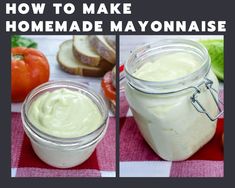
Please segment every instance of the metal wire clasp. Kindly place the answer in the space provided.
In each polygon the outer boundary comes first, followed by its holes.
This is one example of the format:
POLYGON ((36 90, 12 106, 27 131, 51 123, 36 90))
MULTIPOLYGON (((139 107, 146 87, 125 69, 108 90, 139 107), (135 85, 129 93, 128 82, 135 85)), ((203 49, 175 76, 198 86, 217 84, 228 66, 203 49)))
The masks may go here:
POLYGON ((212 88, 213 82, 213 81, 207 78, 205 78, 205 80, 197 86, 193 87, 196 91, 194 93, 191 98, 191 102, 195 108, 198 112, 203 113, 212 121, 214 121, 220 117, 224 112, 221 108, 219 104, 220 102, 222 105, 222 102, 216 99, 215 95, 214 95, 213 91, 217 93, 217 91, 216 90, 212 88), (198 101, 197 97, 201 92, 200 86, 203 86, 201 85, 205 85, 206 89, 208 89, 214 101, 215 102, 218 109, 218 114, 214 117, 208 113, 201 103, 198 101))

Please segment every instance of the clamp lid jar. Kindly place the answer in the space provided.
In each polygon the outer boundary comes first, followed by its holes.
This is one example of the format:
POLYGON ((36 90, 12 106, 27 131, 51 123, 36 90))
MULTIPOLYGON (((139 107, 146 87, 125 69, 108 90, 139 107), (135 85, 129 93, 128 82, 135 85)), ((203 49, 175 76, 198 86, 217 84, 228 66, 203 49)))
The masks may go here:
POLYGON ((163 159, 170 160, 183 160, 188 158, 211 139, 215 132, 217 118, 223 113, 218 104, 218 89, 219 85, 216 77, 210 67, 210 58, 206 49, 201 45, 195 41, 180 39, 170 39, 147 44, 133 51, 125 65, 125 70, 127 82, 125 89, 127 99, 134 117, 143 136, 148 143, 156 153, 160 155, 163 159), (195 66, 191 69, 190 65, 195 66), (165 74, 161 73, 165 70, 165 74))

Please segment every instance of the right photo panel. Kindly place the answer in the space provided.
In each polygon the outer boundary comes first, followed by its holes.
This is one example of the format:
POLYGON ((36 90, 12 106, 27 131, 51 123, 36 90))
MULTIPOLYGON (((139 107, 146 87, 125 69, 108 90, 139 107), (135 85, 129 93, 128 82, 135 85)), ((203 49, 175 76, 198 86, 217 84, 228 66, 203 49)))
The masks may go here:
POLYGON ((224 177, 224 39, 223 35, 182 35, 178 36, 144 35, 120 36, 120 37, 120 65, 119 69, 120 75, 120 89, 119 93, 120 109, 120 146, 119 150, 120 166, 120 177, 224 177))

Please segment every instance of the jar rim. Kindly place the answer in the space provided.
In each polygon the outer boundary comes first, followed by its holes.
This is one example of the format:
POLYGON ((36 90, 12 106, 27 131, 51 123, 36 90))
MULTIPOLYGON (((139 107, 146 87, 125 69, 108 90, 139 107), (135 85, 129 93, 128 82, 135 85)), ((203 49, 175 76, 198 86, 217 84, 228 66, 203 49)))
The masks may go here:
POLYGON ((44 141, 56 144, 65 145, 84 145, 95 142, 102 134, 104 130, 105 130, 107 126, 108 114, 108 110, 105 101, 102 96, 89 87, 87 84, 74 82, 69 80, 64 80, 62 81, 50 81, 40 85, 31 91, 27 96, 23 103, 21 110, 21 114, 23 123, 25 127, 28 130, 34 134, 39 138, 44 140, 44 141), (32 99, 41 92, 49 89, 53 89, 55 90, 60 88, 64 88, 71 89, 79 91, 86 92, 87 96, 94 102, 94 98, 95 99, 97 103, 95 103, 98 107, 101 113, 103 117, 103 121, 102 122, 96 129, 89 133, 88 134, 76 137, 64 137, 59 137, 52 135, 49 134, 42 131, 35 126, 33 124, 29 119, 27 115, 27 104, 29 104, 32 99), (97 104, 98 102, 102 105, 99 106, 97 104), (102 109, 103 112, 101 112, 102 109))
POLYGON ((195 41, 187 39, 176 38, 172 39, 163 39, 156 42, 151 42, 143 45, 134 49, 130 55, 125 63, 125 72, 128 84, 134 88, 145 93, 155 94, 170 93, 181 91, 190 87, 190 83, 194 82, 196 78, 204 78, 208 73, 210 69, 211 65, 211 60, 207 49, 201 44, 195 41), (169 48, 172 50, 180 49, 183 50, 191 48, 196 53, 200 53, 203 59, 201 67, 193 72, 185 76, 183 76, 173 80, 161 81, 149 81, 138 78, 133 75, 130 67, 131 63, 135 62, 141 58, 149 57, 148 55, 152 53, 152 56, 158 50, 163 50, 169 48), (175 87, 181 85, 183 87, 175 87))

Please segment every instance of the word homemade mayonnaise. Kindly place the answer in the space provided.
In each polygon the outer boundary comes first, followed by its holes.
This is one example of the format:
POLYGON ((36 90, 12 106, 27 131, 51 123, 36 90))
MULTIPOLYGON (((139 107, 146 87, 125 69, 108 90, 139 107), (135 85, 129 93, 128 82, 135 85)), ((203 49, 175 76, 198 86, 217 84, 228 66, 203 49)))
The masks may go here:
POLYGON ((33 123, 35 127, 44 132, 50 135, 62 138, 72 138, 82 136, 88 134, 98 128, 102 122, 102 116, 96 104, 87 96, 79 92, 63 88, 51 92, 47 92, 37 98, 30 106, 28 114, 29 120, 33 123))
POLYGON ((203 69, 208 62, 203 61, 201 56, 186 50, 180 50, 176 46, 176 50, 168 51, 163 53, 159 53, 155 56, 148 57, 145 59, 137 55, 137 62, 142 61, 142 63, 134 68, 127 64, 134 62, 127 62, 126 70, 127 76, 127 82, 125 90, 127 99, 136 122, 141 133, 147 142, 156 153, 165 160, 175 161, 184 160, 190 157, 212 138, 216 129, 216 121, 212 121, 204 114, 198 112, 192 104, 192 97, 196 90, 193 86, 198 86, 200 93, 197 98, 207 111, 214 116, 217 114, 218 109, 209 91, 203 83, 205 76, 213 82, 213 88, 218 92, 218 81, 214 74, 211 70, 199 71, 203 69), (169 83, 173 82, 174 91, 169 89, 169 83), (182 89, 185 85, 186 89, 182 89), (203 74, 201 75, 194 75, 196 74, 203 74))

